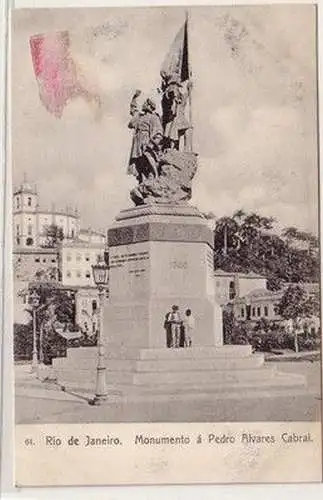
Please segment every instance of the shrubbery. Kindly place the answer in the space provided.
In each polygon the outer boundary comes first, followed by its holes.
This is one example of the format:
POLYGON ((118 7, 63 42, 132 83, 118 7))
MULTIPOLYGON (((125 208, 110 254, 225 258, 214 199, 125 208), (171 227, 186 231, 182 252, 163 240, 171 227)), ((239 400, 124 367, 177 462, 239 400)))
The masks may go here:
MULTIPOLYGON (((254 349, 258 351, 269 352, 275 350, 281 350, 286 349, 295 350, 295 339, 293 334, 287 333, 283 327, 278 323, 262 320, 257 323, 250 321, 241 322, 234 320, 233 315, 231 311, 225 310, 223 315, 224 335, 224 344, 248 345, 252 345, 254 349)), ((298 335, 298 346, 300 351, 316 350, 320 348, 320 341, 321 337, 319 332, 315 334, 307 332, 298 335)))
MULTIPOLYGON (((23 324, 14 324, 14 361, 32 361, 33 341, 33 331, 32 322, 25 325, 23 324)), ((43 346, 44 364, 50 364, 55 357, 66 356, 66 350, 67 344, 66 339, 55 333, 48 335, 44 335, 42 344, 43 346)), ((40 338, 39 331, 37 331, 37 351, 39 356, 40 338)))
POLYGON ((14 338, 14 361, 28 361, 32 359, 33 341, 33 337, 32 322, 25 324, 14 324, 14 328, 13 332, 14 338))

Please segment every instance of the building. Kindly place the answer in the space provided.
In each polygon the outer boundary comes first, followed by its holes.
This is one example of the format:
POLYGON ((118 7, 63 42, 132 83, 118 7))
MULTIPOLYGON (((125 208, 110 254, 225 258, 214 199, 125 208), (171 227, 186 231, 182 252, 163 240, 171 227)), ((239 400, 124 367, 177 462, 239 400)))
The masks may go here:
POLYGON ((45 277, 49 280, 59 280, 59 250, 56 248, 17 248, 15 247, 13 251, 13 258, 14 280, 23 281, 32 281, 41 277, 45 277))
POLYGON ((103 257, 105 248, 105 243, 88 243, 81 240, 77 240, 69 241, 67 240, 62 242, 60 250, 60 268, 61 280, 64 286, 71 287, 95 287, 92 271, 92 265, 96 263, 99 256, 103 257))
POLYGON ((238 297, 242 297, 254 289, 260 288, 266 290, 267 288, 267 281, 265 277, 252 272, 248 273, 235 273, 224 271, 221 268, 214 271, 215 289, 215 299, 220 305, 224 305, 238 297))
POLYGON ((37 187, 29 183, 25 179, 19 187, 14 190, 13 197, 13 242, 15 247, 22 248, 38 248, 46 244, 46 229, 51 225, 55 225, 63 229, 64 238, 73 239, 79 237, 80 227, 80 219, 77 210, 68 207, 65 209, 56 209, 54 205, 49 209, 43 209, 39 207, 37 187))
POLYGON ((15 279, 13 285, 13 290, 15 299, 13 306, 14 306, 13 311, 14 323, 19 324, 28 324, 31 320, 32 316, 28 311, 28 295, 27 290, 28 284, 24 281, 19 280, 15 279))
POLYGON ((90 229, 80 229, 80 219, 77 211, 70 208, 56 209, 53 205, 50 211, 39 207, 37 187, 32 185, 25 178, 21 185, 13 192, 13 258, 15 303, 14 318, 15 323, 24 323, 29 322, 31 318, 30 313, 26 312, 28 305, 28 296, 26 292, 30 283, 37 280, 54 281, 59 282, 59 286, 69 291, 75 303, 75 322, 90 332, 97 328, 97 316, 96 312, 98 304, 97 291, 92 274, 92 265, 97 262, 98 256, 105 255, 106 239, 104 232, 90 229), (55 225, 63 230, 63 240, 49 247, 46 228, 51 225, 55 225))
MULTIPOLYGON (((234 299, 231 303, 232 308, 235 319, 239 321, 252 321, 256 322, 263 319, 273 322, 278 322, 285 326, 286 331, 292 332, 295 326, 291 320, 283 320, 277 311, 277 307, 285 291, 288 286, 301 286, 309 297, 319 294, 319 283, 288 283, 280 291, 272 291, 262 288, 252 290, 245 295, 234 299)), ((307 330, 313 333, 318 333, 320 326, 320 317, 314 317, 302 318, 299 322, 299 330, 303 331, 307 330)))
POLYGON ((91 228, 87 228, 89 229, 81 229, 79 233, 78 239, 86 243, 96 244, 101 245, 105 245, 106 241, 106 236, 104 232, 102 231, 96 231, 91 228))
POLYGON ((233 311, 235 319, 242 321, 249 320, 254 321, 258 321, 263 318, 270 321, 280 321, 281 318, 277 312, 276 307, 280 301, 283 294, 283 291, 274 292, 263 288, 259 288, 250 291, 242 297, 236 298, 233 302, 233 311))
POLYGON ((99 306, 98 291, 96 287, 84 287, 75 289, 75 323, 79 326, 81 330, 89 335, 92 335, 96 333, 98 328, 98 319, 99 306))

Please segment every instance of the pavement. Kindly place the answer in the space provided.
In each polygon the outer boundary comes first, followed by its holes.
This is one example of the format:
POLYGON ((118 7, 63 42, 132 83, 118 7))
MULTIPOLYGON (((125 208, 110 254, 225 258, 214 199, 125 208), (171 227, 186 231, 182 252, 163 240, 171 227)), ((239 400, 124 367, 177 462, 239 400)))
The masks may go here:
POLYGON ((308 388, 296 396, 275 396, 263 398, 258 397, 226 399, 198 398, 177 399, 136 401, 123 401, 110 396, 103 406, 89 406, 89 401, 93 395, 80 391, 62 391, 60 387, 51 382, 38 380, 30 370, 30 365, 16 365, 15 370, 15 415, 17 424, 58 422, 62 423, 115 422, 230 422, 289 421, 319 421, 321 417, 321 378, 320 363, 316 361, 278 361, 277 370, 305 375, 308 382, 308 388))

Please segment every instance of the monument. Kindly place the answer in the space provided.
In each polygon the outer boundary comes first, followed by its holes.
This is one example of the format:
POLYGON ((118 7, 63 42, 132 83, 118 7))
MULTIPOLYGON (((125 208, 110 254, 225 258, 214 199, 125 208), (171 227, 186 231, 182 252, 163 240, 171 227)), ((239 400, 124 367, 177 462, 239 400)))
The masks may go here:
POLYGON ((109 282, 109 300, 105 309, 105 328, 110 332, 109 343, 114 349, 127 347, 150 348, 166 348, 165 316, 173 305, 177 305, 182 315, 188 307, 194 314, 195 322, 194 346, 209 346, 222 345, 222 315, 220 307, 214 300, 213 236, 205 218, 196 208, 189 205, 192 191, 192 181, 197 170, 197 154, 192 151, 191 93, 192 87, 188 62, 187 20, 170 48, 161 70, 161 101, 162 117, 156 111, 156 104, 149 98, 145 100, 140 111, 137 101, 141 91, 136 91, 131 101, 129 126, 133 133, 132 145, 128 168, 128 172, 136 177, 138 185, 129 193, 135 207, 121 212, 108 232, 109 260, 110 271, 109 282))
MULTIPOLYGON (((110 394, 118 394, 122 397, 168 397, 174 395, 185 397, 189 394, 226 397, 241 396, 242 389, 251 393, 267 392, 269 388, 280 391, 303 388, 305 382, 303 377, 280 374, 264 364, 264 354, 253 354, 250 345, 223 345, 222 310, 215 300, 214 283, 213 235, 203 214, 189 203, 192 193, 192 183, 198 167, 198 155, 193 149, 192 86, 188 47, 188 20, 186 19, 169 50, 161 69, 160 101, 161 115, 157 111, 157 104, 149 96, 139 108, 140 89, 135 91, 130 104, 129 129, 132 133, 132 143, 127 173, 136 177, 137 184, 130 192, 133 207, 121 211, 108 231, 109 261, 109 296, 104 309, 106 379, 110 394), (182 331, 181 322, 190 317, 190 343, 181 341, 182 331)), ((95 348, 70 349, 66 359, 55 360, 54 365, 60 381, 92 389, 95 381, 95 348)))

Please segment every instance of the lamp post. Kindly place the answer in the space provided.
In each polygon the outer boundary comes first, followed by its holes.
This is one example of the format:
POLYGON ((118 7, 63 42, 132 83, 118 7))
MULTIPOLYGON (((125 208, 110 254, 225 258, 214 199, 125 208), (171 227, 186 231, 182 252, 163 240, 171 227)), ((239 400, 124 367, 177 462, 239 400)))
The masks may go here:
POLYGON ((36 372, 37 371, 38 363, 37 340, 36 321, 36 311, 40 301, 40 298, 38 294, 34 291, 31 295, 29 301, 32 308, 33 322, 33 341, 32 362, 32 366, 31 370, 32 372, 36 372))
POLYGON ((103 319, 104 297, 106 287, 108 283, 109 273, 108 265, 101 259, 99 259, 96 265, 92 265, 92 269, 94 281, 98 289, 99 297, 99 310, 98 333, 97 345, 98 347, 98 353, 96 373, 96 385, 95 396, 89 403, 92 405, 100 405, 105 401, 107 396, 106 381, 105 349, 103 334, 103 319))

